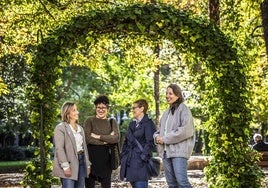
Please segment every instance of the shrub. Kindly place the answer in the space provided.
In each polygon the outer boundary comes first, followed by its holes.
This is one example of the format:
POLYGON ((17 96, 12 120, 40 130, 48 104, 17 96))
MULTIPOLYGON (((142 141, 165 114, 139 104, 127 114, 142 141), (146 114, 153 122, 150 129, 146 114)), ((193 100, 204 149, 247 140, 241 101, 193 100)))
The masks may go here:
POLYGON ((3 161, 14 161, 25 160, 25 154, 23 148, 22 148, 18 146, 10 146, 6 147, 0 148, 0 160, 3 161))

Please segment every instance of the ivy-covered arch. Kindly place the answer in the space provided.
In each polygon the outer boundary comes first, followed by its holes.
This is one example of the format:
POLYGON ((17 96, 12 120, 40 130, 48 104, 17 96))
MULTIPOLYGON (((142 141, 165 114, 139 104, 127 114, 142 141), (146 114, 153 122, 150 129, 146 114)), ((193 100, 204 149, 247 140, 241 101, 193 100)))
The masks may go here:
POLYGON ((32 111, 33 133, 40 142, 39 157, 31 164, 27 166, 24 183, 28 185, 40 184, 42 188, 51 183, 52 179, 50 174, 51 166, 49 151, 52 146, 49 140, 53 133, 54 122, 57 112, 57 102, 55 96, 55 91, 58 86, 64 60, 70 50, 75 49, 80 44, 92 42, 101 35, 118 36, 126 35, 133 36, 142 35, 154 42, 164 39, 168 39, 173 42, 177 49, 183 53, 192 54, 202 61, 207 75, 206 80, 206 93, 204 99, 209 118, 207 129, 210 133, 210 143, 212 158, 210 165, 205 171, 211 187, 255 187, 261 184, 259 176, 261 172, 252 155, 248 156, 247 140, 249 135, 249 112, 247 106, 247 98, 245 69, 246 64, 240 62, 236 51, 230 39, 214 25, 206 20, 166 5, 136 4, 131 6, 121 6, 99 10, 90 10, 85 14, 73 18, 66 24, 60 26, 53 31, 37 46, 37 50, 33 58, 32 73, 32 86, 29 90, 29 97, 32 102, 32 111))

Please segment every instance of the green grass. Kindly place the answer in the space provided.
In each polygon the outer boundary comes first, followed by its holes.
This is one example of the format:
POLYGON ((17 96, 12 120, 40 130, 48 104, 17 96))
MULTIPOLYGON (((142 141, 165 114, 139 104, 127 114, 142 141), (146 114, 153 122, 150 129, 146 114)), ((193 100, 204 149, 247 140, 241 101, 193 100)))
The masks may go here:
POLYGON ((28 161, 0 161, 0 173, 18 172, 22 172, 25 168, 27 164, 28 161))

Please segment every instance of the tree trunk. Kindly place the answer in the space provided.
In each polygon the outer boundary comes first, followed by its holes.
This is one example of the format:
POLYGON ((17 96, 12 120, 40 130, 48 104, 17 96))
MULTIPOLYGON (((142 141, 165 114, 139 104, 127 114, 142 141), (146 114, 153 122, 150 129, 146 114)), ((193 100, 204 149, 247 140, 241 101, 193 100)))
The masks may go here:
POLYGON ((159 65, 157 69, 154 73, 154 93, 155 105, 156 109, 155 107, 156 122, 155 122, 157 126, 159 125, 160 113, 160 103, 159 86, 160 74, 160 70, 159 65))
POLYGON ((14 142, 13 146, 14 145, 15 146, 19 146, 19 135, 18 134, 20 133, 16 132, 14 142))
MULTIPOLYGON (((159 92, 161 91, 159 91, 160 75, 160 66, 157 66, 157 70, 154 73, 154 92, 155 106, 155 110, 156 122, 155 122, 158 128, 160 116, 160 97, 159 92)), ((159 52, 160 50, 159 46, 156 46, 154 52, 155 53, 158 58, 159 56, 159 52)))
POLYGON ((268 57, 268 0, 264 0, 261 4, 260 6, 262 19, 262 24, 264 37, 266 49, 266 54, 268 57))
POLYGON ((219 10, 220 4, 220 0, 208 0, 209 12, 209 17, 211 20, 215 20, 213 21, 218 25, 220 25, 220 8, 219 10))

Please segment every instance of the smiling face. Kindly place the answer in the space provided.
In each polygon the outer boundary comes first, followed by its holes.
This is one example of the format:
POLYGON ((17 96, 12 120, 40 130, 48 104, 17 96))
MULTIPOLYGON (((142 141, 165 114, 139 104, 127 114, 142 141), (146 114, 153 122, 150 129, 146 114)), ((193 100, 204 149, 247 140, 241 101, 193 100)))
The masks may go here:
POLYGON ((63 122, 71 123, 74 124, 72 123, 76 123, 78 122, 79 114, 76 104, 74 102, 70 102, 68 101, 64 103, 61 108, 61 118, 63 122))
POLYGON ((170 105, 174 103, 179 97, 175 95, 172 88, 170 87, 168 87, 166 91, 166 99, 168 104, 170 105))
POLYGON ((107 117, 108 109, 107 105, 106 105, 102 103, 98 104, 96 106, 96 117, 100 119, 106 119, 107 117))
POLYGON ((70 106, 69 114, 68 115, 70 123, 74 123, 78 121, 79 116, 79 112, 76 105, 74 104, 71 108, 70 106))
POLYGON ((144 112, 142 111, 144 111, 144 107, 141 106, 140 108, 139 105, 137 103, 133 103, 132 111, 133 115, 133 118, 138 119, 139 119, 144 116, 144 112))

